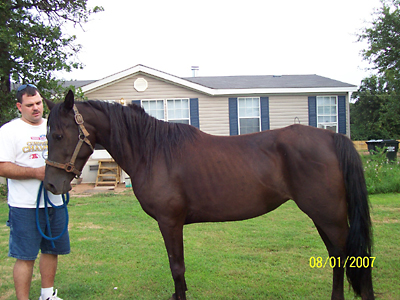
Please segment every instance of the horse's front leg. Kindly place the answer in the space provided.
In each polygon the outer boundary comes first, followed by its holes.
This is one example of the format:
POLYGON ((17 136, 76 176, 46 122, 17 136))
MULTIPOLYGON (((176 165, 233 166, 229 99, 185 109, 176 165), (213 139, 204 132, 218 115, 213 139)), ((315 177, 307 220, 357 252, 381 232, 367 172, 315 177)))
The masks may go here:
POLYGON ((164 239, 164 241, 168 255, 170 266, 171 271, 175 286, 175 293, 171 299, 178 300, 186 300, 186 295, 185 293, 187 289, 186 283, 184 275, 185 271, 184 257, 183 236, 183 224, 175 225, 170 225, 169 222, 162 222, 158 221, 159 227, 164 239))

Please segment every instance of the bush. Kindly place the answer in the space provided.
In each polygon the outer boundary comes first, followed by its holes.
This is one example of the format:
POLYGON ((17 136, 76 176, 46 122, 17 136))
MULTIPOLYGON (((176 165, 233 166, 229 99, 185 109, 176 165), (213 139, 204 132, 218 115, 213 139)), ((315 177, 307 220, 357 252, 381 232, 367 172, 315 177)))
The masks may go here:
POLYGON ((0 184, 0 201, 6 200, 7 199, 7 195, 8 191, 7 188, 7 184, 0 184))
POLYGON ((390 161, 386 158, 386 154, 381 152, 373 155, 361 155, 364 167, 364 172, 367 186, 368 194, 391 193, 400 193, 400 161, 390 161))

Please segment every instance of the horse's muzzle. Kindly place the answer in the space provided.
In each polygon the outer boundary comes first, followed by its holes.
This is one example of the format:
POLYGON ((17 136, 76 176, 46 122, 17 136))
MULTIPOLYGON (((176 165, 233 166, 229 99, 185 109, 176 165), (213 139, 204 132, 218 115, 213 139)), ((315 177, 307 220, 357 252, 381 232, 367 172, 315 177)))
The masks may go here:
POLYGON ((65 180, 59 184, 49 182, 45 177, 44 184, 45 189, 53 194, 57 195, 61 194, 65 194, 72 189, 70 182, 70 181, 65 180))

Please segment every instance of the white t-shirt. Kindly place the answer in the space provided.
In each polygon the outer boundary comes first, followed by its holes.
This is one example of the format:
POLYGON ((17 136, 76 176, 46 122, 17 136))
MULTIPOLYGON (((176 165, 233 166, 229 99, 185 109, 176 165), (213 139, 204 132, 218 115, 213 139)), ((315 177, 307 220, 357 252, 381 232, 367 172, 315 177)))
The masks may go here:
MULTIPOLYGON (((28 124, 21 119, 15 119, 3 125, 0 129, 0 162, 11 162, 20 166, 35 168, 45 166, 45 158, 47 158, 48 151, 46 135, 46 121, 44 118, 42 124, 36 126, 28 124)), ((22 180, 8 179, 8 204, 13 207, 26 208, 36 208, 38 192, 41 181, 37 179, 28 179, 22 180)), ((48 192, 50 201, 55 205, 62 205, 62 200, 61 195, 54 195, 48 192)), ((40 207, 44 207, 43 196, 42 192, 40 203, 40 207)))

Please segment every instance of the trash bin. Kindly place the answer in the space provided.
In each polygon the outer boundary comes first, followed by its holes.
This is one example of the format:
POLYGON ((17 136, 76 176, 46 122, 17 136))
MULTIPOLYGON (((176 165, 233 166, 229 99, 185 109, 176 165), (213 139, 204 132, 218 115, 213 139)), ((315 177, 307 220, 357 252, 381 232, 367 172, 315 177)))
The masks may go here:
POLYGON ((370 140, 366 142, 368 146, 368 150, 371 154, 375 154, 377 153, 379 149, 383 149, 386 154, 386 156, 388 160, 392 161, 396 160, 399 144, 399 142, 395 140, 386 140, 380 139, 378 140, 370 140))

